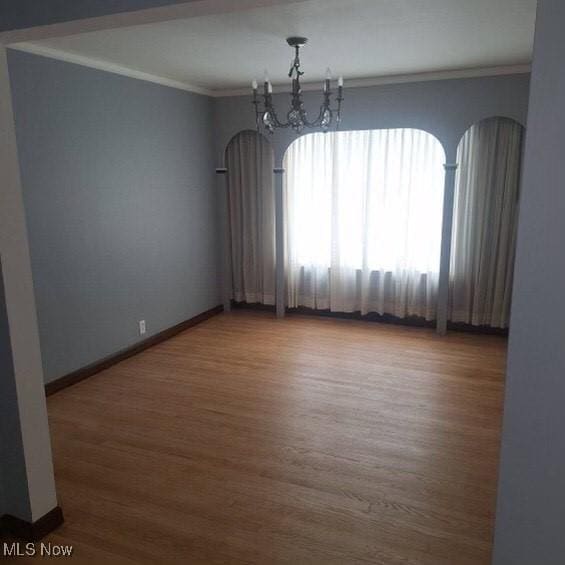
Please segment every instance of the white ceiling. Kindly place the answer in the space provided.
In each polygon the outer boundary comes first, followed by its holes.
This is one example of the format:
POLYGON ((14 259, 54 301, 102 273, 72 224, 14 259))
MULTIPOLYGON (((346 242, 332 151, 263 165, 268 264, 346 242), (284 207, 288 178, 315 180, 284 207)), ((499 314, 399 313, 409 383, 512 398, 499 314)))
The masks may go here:
POLYGON ((222 91, 247 87, 253 78, 261 79, 266 68, 274 84, 285 84, 292 51, 283 40, 290 35, 306 35, 310 41, 301 54, 306 81, 320 81, 329 65, 335 75, 344 75, 346 79, 360 79, 396 75, 526 64, 531 60, 535 16, 536 0, 308 0, 302 2, 103 31, 33 42, 32 48, 48 50, 50 54, 92 59, 96 62, 116 65, 210 91, 222 91))

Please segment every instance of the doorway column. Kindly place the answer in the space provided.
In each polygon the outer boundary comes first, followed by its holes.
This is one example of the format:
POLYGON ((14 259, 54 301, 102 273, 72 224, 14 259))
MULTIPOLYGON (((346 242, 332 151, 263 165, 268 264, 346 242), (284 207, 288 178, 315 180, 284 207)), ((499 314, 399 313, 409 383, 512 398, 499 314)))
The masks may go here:
POLYGON ((0 365, 2 372, 0 379, 0 478, 1 482, 0 515, 4 524, 27 537, 37 536, 60 523, 63 519, 56 499, 41 357, 33 285, 23 202, 7 61, 6 48, 0 44, 0 169, 2 176, 0 187, 0 263, 1 269, 0 302, 0 365))
POLYGON ((283 185, 285 168, 274 168, 273 171, 275 179, 275 229, 276 251, 276 313, 279 318, 284 317, 285 313, 285 252, 284 229, 284 202, 283 185))
POLYGON ((448 306, 449 302, 449 281, 451 249, 453 225, 454 201, 456 171, 458 167, 458 163, 446 163, 444 166, 445 172, 442 228, 441 251, 439 281, 438 287, 437 320, 436 332, 440 335, 446 335, 447 329, 448 306))
POLYGON ((229 212, 227 180, 227 168, 216 168, 217 192, 219 200, 220 224, 221 233, 220 236, 221 243, 220 247, 221 251, 221 259, 222 263, 221 267, 222 277, 222 297, 224 312, 231 312, 232 284, 231 245, 230 233, 229 212))
POLYGON ((563 242, 565 238, 565 113, 562 108, 565 97, 565 74, 562 69, 565 58, 565 2, 561 0, 539 0, 538 5, 530 96, 522 178, 507 369, 493 556, 492 565, 562 565, 565 557, 565 538, 563 524, 565 513, 565 302, 563 291, 565 287, 565 263, 563 257, 563 242))

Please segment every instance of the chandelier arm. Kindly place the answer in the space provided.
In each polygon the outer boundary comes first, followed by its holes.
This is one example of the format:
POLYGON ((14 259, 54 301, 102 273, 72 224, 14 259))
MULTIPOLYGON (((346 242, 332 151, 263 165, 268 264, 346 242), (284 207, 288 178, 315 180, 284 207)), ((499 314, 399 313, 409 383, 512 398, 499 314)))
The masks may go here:
POLYGON ((316 119, 312 124, 312 127, 317 127, 321 125, 323 117, 324 112, 327 108, 328 107, 324 105, 326 104, 322 104, 320 107, 319 113, 316 119))
POLYGON ((274 120, 276 127, 283 128, 287 128, 290 124, 287 122, 281 122, 279 119, 273 106, 271 105, 269 110, 274 120))
POLYGON ((314 128, 318 126, 320 122, 320 117, 318 116, 315 120, 311 122, 306 119, 304 121, 304 125, 307 127, 314 128))
POLYGON ((274 123, 275 128, 285 128, 290 124, 281 122, 278 117, 276 111, 272 102, 272 95, 268 93, 264 95, 264 109, 261 114, 268 112, 272 118, 274 123))
POLYGON ((323 125, 323 119, 325 111, 328 110, 330 111, 330 121, 328 124, 328 126, 332 124, 334 112, 329 104, 329 98, 321 105, 319 111, 318 115, 315 120, 306 124, 309 127, 318 127, 323 125))

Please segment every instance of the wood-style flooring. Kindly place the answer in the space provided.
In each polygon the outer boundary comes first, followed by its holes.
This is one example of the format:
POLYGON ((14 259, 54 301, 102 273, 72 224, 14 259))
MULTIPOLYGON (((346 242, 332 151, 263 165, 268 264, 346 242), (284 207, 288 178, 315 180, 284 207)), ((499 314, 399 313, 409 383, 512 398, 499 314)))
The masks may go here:
POLYGON ((490 563, 500 432, 506 341, 503 337, 453 333, 442 339, 431 330, 364 322, 292 315, 278 321, 271 313, 240 311, 216 317, 95 376, 48 398, 59 499, 67 520, 46 542, 74 545, 73 562, 191 563, 231 563, 480 565, 490 563))

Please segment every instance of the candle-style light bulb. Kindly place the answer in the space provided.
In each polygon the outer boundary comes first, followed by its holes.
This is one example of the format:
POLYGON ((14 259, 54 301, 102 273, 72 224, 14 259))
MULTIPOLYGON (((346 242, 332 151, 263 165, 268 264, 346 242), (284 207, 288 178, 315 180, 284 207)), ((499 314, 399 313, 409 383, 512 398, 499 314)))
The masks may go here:
POLYGON ((252 88, 253 90, 257 90, 258 86, 258 84, 256 80, 253 80, 252 83, 252 88))
POLYGON ((268 93, 272 95, 273 89, 272 85, 270 81, 267 82, 268 93))
POLYGON ((344 83, 343 75, 342 77, 341 75, 338 79, 338 87, 342 88, 344 83))

